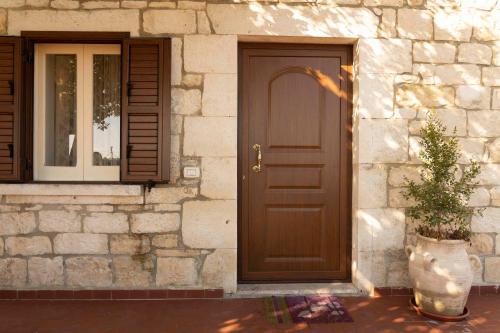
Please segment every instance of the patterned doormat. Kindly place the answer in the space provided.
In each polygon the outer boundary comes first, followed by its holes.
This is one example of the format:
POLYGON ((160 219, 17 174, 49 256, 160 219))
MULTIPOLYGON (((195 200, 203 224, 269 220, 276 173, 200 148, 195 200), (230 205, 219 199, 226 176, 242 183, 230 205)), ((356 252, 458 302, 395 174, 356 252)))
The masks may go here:
POLYGON ((348 322, 353 322, 351 317, 342 305, 337 297, 329 295, 315 295, 311 296, 289 296, 279 297, 275 296, 269 297, 264 299, 266 314, 269 320, 274 323, 325 323, 348 322))

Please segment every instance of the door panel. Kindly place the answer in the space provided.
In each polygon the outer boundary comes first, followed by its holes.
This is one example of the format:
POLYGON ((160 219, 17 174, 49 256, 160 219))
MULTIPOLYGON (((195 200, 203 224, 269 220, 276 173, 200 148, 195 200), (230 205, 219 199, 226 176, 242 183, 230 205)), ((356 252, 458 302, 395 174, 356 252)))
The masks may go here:
POLYGON ((351 121, 350 108, 351 83, 350 78, 351 48, 347 46, 313 46, 295 45, 241 44, 240 52, 240 200, 240 281, 317 281, 350 278, 350 247, 351 121), (252 169, 260 155, 254 148, 255 143, 260 145, 261 164, 260 173, 252 169))

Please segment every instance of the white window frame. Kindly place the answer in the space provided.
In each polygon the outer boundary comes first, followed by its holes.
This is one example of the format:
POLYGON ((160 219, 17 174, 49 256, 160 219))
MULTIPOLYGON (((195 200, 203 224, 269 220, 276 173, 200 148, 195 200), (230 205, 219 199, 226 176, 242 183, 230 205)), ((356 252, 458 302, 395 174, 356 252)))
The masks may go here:
POLYGON ((34 107, 34 181, 120 181, 120 166, 93 166, 93 55, 98 54, 111 54, 118 55, 122 52, 119 44, 35 44, 35 67, 34 76, 35 80, 34 107), (46 89, 45 84, 46 54, 76 54, 77 66, 76 80, 77 84, 76 95, 77 119, 77 161, 75 167, 45 166, 45 125, 46 89))

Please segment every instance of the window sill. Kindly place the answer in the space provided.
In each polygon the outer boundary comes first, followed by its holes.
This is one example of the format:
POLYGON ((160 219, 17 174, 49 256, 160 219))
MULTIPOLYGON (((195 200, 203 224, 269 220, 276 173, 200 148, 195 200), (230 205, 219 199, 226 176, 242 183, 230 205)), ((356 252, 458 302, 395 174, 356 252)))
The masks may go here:
POLYGON ((32 183, 28 184, 0 184, 0 195, 33 196, 142 196, 142 185, 109 184, 58 184, 36 183, 32 183))

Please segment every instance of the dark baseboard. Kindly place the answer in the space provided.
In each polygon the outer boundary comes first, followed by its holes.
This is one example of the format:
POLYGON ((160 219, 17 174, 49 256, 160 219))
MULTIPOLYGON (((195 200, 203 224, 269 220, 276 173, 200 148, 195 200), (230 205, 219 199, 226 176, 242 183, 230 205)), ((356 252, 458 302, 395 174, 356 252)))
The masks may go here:
POLYGON ((223 298, 224 294, 223 289, 164 289, 138 290, 133 290, 0 290, 0 300, 91 300, 118 300, 147 299, 151 300, 158 299, 200 299, 223 298))
MULTIPOLYGON (((405 296, 414 294, 412 288, 401 287, 376 287, 374 291, 374 297, 389 296, 405 296)), ((471 288, 470 295, 483 295, 500 294, 500 286, 494 285, 483 285, 479 286, 472 286, 471 288)))

